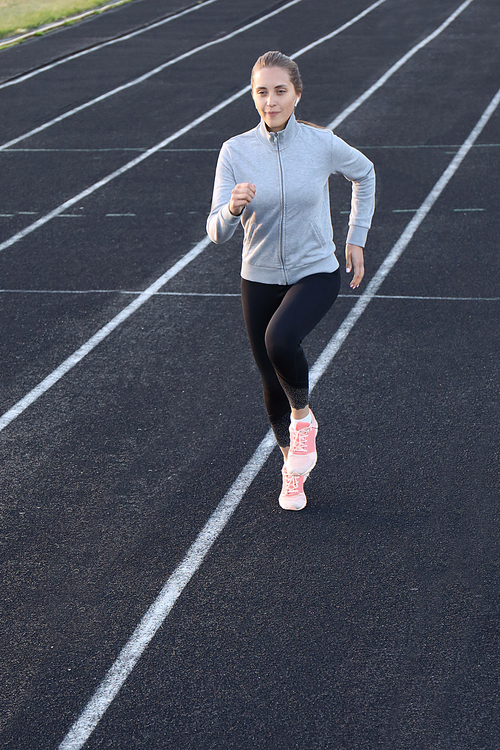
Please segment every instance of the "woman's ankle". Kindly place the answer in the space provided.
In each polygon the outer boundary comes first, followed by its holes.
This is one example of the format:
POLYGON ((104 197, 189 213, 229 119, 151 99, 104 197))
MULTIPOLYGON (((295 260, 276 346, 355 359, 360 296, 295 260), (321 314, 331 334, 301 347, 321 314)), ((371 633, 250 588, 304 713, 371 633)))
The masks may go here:
POLYGON ((307 406, 301 409, 293 409, 292 407, 291 414, 291 418, 297 421, 301 421, 302 419, 307 418, 310 414, 310 409, 308 404, 307 406))

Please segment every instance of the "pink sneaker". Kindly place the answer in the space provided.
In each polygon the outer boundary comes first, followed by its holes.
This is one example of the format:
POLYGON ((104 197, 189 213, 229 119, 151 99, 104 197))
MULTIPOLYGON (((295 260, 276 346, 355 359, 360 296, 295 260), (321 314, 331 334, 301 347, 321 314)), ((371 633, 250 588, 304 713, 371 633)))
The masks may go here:
POLYGON ((307 502, 306 496, 303 490, 303 485, 306 477, 290 475, 287 470, 286 464, 282 467, 283 483, 282 490, 279 499, 279 503, 280 507, 286 510, 301 510, 306 506, 307 502))
POLYGON ((311 424, 304 422, 298 422, 294 430, 290 424, 290 439, 291 443, 287 461, 287 469, 289 474, 304 476, 308 474, 313 469, 317 462, 316 441, 316 437, 318 430, 318 425, 311 410, 312 421, 311 424))

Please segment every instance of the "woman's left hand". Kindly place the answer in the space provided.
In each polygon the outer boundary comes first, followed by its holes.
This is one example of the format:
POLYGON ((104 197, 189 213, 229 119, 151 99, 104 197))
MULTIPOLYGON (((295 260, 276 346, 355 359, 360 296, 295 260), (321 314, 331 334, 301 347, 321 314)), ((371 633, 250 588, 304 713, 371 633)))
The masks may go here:
POLYGON ((346 272, 349 274, 352 268, 354 271, 354 275, 350 283, 350 287, 353 289, 357 288, 361 282, 364 276, 364 256, 362 247, 350 244, 346 244, 345 254, 346 256, 346 272))

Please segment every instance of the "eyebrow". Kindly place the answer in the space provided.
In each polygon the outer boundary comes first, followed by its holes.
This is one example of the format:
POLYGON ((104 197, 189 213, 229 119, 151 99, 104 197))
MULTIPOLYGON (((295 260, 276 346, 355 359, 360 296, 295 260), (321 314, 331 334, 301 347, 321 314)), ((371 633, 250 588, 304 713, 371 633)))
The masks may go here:
MULTIPOLYGON (((290 85, 289 84, 283 83, 281 84, 279 84, 274 87, 275 89, 282 88, 286 88, 290 85)), ((258 85, 257 87, 256 85, 256 90, 267 90, 267 87, 263 85, 258 85)))

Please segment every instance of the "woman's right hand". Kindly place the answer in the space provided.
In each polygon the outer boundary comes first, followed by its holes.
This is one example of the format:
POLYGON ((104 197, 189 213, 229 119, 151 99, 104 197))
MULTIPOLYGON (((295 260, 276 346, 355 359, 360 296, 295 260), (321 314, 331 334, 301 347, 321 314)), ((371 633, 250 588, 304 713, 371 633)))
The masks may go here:
POLYGON ((232 191, 229 207, 230 213, 238 217, 242 213, 244 209, 254 198, 256 190, 256 186, 250 183, 238 183, 232 191))

